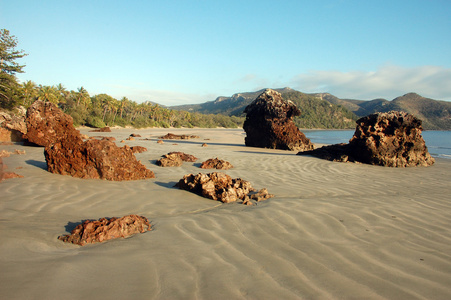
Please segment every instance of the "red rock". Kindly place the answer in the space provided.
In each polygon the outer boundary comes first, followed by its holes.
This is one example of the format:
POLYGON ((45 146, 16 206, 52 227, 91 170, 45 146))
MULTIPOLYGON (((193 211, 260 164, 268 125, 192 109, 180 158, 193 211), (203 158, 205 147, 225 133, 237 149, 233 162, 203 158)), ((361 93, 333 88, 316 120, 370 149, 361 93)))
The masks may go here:
POLYGON ((298 129, 293 120, 294 116, 299 116, 301 112, 292 101, 288 101, 283 99, 280 93, 270 89, 268 89, 261 94, 249 105, 245 108, 246 118, 243 127, 246 133, 245 144, 252 147, 269 148, 287 150, 292 150, 303 151, 313 149, 313 145, 309 139, 298 129))
POLYGON ((129 136, 132 137, 141 137, 141 135, 133 133, 129 136))
POLYGON ((27 133, 24 137, 30 142, 42 146, 49 146, 62 139, 70 139, 82 141, 79 131, 74 128, 72 117, 62 112, 55 104, 39 100, 36 101, 28 108, 26 116, 27 133))
POLYGON ((196 175, 192 174, 186 175, 175 185, 181 189, 187 190, 207 198, 227 203, 233 202, 241 200, 243 204, 248 204, 249 200, 249 194, 255 190, 248 181, 243 180, 239 178, 233 180, 228 174, 213 172, 215 173, 204 174, 200 173, 196 175))
POLYGON ((23 136, 27 131, 27 127, 25 121, 25 116, 26 110, 22 106, 16 113, 3 111, 0 111, 0 142, 20 142, 24 141, 23 136))
POLYGON ((4 164, 2 159, 0 156, 0 182, 7 179, 16 178, 23 178, 23 176, 21 175, 19 175, 13 172, 7 172, 5 171, 7 168, 6 164, 4 164))
POLYGON ((89 131, 92 132, 111 132, 111 131, 110 127, 104 127, 102 128, 96 129, 89 131))
POLYGON ((6 150, 1 150, 0 153, 0 158, 3 157, 9 157, 12 153, 6 150))
POLYGON ((209 159, 201 164, 200 168, 207 169, 222 169, 226 170, 234 167, 233 166, 230 162, 216 158, 212 159, 209 159))
POLYGON ((132 146, 131 149, 133 153, 142 153, 148 151, 148 149, 144 147, 140 146, 132 146))
POLYGON ((197 161, 197 158, 195 156, 181 152, 170 152, 169 155, 177 155, 183 160, 181 161, 188 162, 193 162, 197 161))
POLYGON ((384 113, 375 113, 357 120, 357 126, 354 134, 348 144, 341 144, 325 146, 312 151, 297 153, 301 155, 311 155, 325 159, 344 162, 357 162, 392 167, 428 166, 433 164, 435 160, 430 155, 421 134, 422 130, 421 120, 405 112, 392 111, 384 113))
POLYGON ((163 157, 158 160, 157 160, 156 164, 162 167, 177 167, 181 166, 183 162, 180 156, 174 153, 171 153, 163 155, 163 157))
POLYGON ((70 235, 66 235, 58 237, 59 240, 70 243, 81 245, 81 246, 92 243, 96 243, 118 238, 124 238, 139 233, 143 233, 151 230, 151 226, 147 218, 136 215, 129 215, 119 218, 102 218, 97 221, 88 220, 79 225, 72 231, 70 235))
POLYGON ((161 140, 158 140, 157 143, 159 144, 163 144, 165 143, 161 140))
POLYGON ((199 136, 193 135, 177 135, 170 133, 169 133, 164 136, 158 137, 161 139, 186 139, 199 138, 199 136))
POLYGON ((113 181, 132 180, 146 179, 155 177, 154 173, 146 168, 141 162, 136 159, 131 148, 127 146, 119 147, 113 142, 105 140, 90 140, 83 142, 76 140, 66 139, 45 148, 44 154, 47 162, 48 171, 53 173, 81 178, 85 178, 104 179, 113 181))
POLYGON ((202 147, 208 147, 208 146, 205 142, 204 144, 203 142, 202 147))

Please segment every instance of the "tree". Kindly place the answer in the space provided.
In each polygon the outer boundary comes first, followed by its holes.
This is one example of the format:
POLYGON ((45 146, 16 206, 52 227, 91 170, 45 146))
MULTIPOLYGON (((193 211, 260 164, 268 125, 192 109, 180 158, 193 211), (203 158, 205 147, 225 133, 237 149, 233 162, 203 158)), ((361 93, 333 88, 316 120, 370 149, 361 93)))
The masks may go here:
POLYGON ((23 69, 26 65, 21 65, 16 62, 16 59, 21 58, 27 55, 21 50, 17 50, 15 49, 18 43, 15 36, 10 36, 9 30, 4 29, 0 29, 0 100, 0 105, 4 107, 12 108, 17 100, 18 98, 18 93, 19 85, 15 76, 16 73, 23 73, 23 69))

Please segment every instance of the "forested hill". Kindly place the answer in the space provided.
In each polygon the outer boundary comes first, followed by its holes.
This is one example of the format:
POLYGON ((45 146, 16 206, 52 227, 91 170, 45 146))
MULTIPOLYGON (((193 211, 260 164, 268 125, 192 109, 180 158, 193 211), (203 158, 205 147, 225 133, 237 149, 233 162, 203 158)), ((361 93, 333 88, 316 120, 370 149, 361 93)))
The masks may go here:
POLYGON ((368 101, 360 100, 341 99, 329 94, 315 94, 332 103, 337 103, 347 108, 360 117, 368 115, 377 112, 387 112, 393 110, 398 110, 407 112, 412 114, 423 121, 423 128, 429 130, 451 130, 451 102, 431 99, 423 97, 415 93, 409 93, 396 98, 391 101, 384 99, 376 99, 368 101))
MULTIPOLYGON (((334 129, 355 128, 356 115, 344 107, 339 105, 333 104, 314 95, 307 94, 288 88, 274 89, 281 93, 284 99, 293 101, 301 111, 301 116, 295 118, 296 125, 301 128, 327 128, 334 129)), ((174 109, 207 114, 223 114, 231 116, 244 116, 243 112, 246 106, 256 99, 265 89, 254 92, 238 93, 230 97, 218 97, 216 100, 200 104, 176 106, 170 108, 174 109)))
MULTIPOLYGON (((387 112, 393 110, 401 110, 412 114, 422 120, 424 129, 429 130, 451 130, 451 102, 436 100, 423 97, 415 93, 409 93, 396 98, 391 101, 380 98, 368 101, 364 100, 342 99, 328 93, 319 93, 307 94, 288 88, 274 89, 281 93, 284 99, 288 99, 294 101, 301 111, 301 116, 296 118, 297 125, 302 128, 355 128, 355 119, 377 112, 387 112)), ((172 107, 172 109, 183 110, 194 112, 222 114, 233 116, 239 116, 243 115, 244 108, 248 105, 260 94, 264 91, 264 89, 255 92, 237 93, 230 97, 218 97, 216 100, 200 104, 178 106, 172 107)))

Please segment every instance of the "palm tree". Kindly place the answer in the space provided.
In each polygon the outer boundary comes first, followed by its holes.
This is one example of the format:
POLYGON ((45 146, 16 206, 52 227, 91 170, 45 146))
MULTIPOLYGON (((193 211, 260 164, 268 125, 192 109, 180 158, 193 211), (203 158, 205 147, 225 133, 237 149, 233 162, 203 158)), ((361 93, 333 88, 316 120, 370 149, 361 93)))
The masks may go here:
POLYGON ((89 102, 89 94, 86 89, 82 86, 83 87, 78 88, 78 92, 76 92, 77 104, 77 106, 79 106, 81 101, 81 103, 86 107, 89 102))
POLYGON ((32 104, 33 101, 32 100, 36 97, 37 93, 36 88, 37 87, 35 83, 30 80, 26 81, 27 82, 22 83, 23 105, 26 107, 27 107, 32 104))
POLYGON ((56 104, 58 104, 58 98, 56 88, 52 86, 44 86, 40 85, 39 87, 38 96, 38 100, 41 100, 45 102, 50 102, 56 104))

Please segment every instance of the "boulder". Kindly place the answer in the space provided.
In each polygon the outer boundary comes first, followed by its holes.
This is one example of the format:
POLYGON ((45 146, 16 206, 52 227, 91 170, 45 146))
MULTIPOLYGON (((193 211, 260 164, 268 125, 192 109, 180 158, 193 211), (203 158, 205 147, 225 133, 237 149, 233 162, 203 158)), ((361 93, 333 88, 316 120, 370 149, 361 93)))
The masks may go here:
POLYGON ((177 167, 182 165, 182 162, 194 162, 198 159, 192 155, 181 152, 170 152, 170 153, 163 155, 162 158, 157 161, 157 165, 164 167, 177 167))
POLYGON ((50 146, 56 142, 63 139, 70 139, 82 142, 82 139, 79 131, 74 128, 72 117, 62 112, 55 104, 38 100, 33 103, 28 109, 26 115, 26 121, 27 131, 25 138, 30 142, 40 146, 50 146))
POLYGON ((215 173, 204 174, 200 173, 196 175, 192 174, 185 175, 176 185, 178 188, 186 190, 207 198, 225 203, 235 202, 239 200, 244 204, 249 204, 250 201, 249 194, 255 190, 248 181, 239 178, 233 179, 228 175, 223 173, 213 172, 215 173))
POLYGON ((193 135, 178 135, 170 133, 167 134, 158 138, 163 139, 175 139, 177 140, 182 139, 186 139, 199 138, 199 136, 193 135))
POLYGON ((313 145, 309 139, 298 129, 293 120, 294 116, 299 116, 301 112, 292 101, 284 100, 279 92, 268 89, 261 94, 249 105, 245 108, 246 118, 242 128, 246 131, 245 146, 278 149, 304 151, 313 149, 313 145))
POLYGON ((89 131, 91 132, 111 132, 111 131, 110 127, 102 127, 104 128, 100 128, 89 131))
POLYGON ((330 160, 346 162, 346 161, 393 167, 428 166, 433 164, 435 160, 431 156, 428 151, 424 140, 421 135, 422 129, 422 122, 412 115, 405 112, 393 111, 388 112, 371 114, 358 120, 355 132, 348 144, 340 144, 327 146, 307 152, 302 152, 297 154, 310 154, 314 156, 330 160))
POLYGON ((127 146, 119 147, 113 142, 106 140, 89 140, 85 142, 67 138, 45 148, 44 153, 47 164, 48 171, 54 173, 64 175, 68 175, 79 178, 83 178, 104 179, 113 181, 134 180, 153 178, 155 177, 154 173, 146 168, 141 162, 136 159, 131 148, 127 146))
POLYGON ((17 113, 10 112, 4 111, 0 111, 0 142, 23 142, 23 136, 27 131, 27 127, 25 121, 25 115, 26 111, 24 107, 20 107, 17 113))
POLYGON ((233 168, 233 165, 229 162, 216 158, 212 159, 209 159, 205 161, 201 164, 200 168, 205 169, 223 169, 225 170, 233 168))
POLYGON ((131 147, 130 147, 133 153, 142 153, 148 151, 147 148, 140 146, 133 146, 131 147))
POLYGON ((143 233, 151 230, 151 225, 146 217, 135 215, 130 215, 119 218, 114 217, 112 218, 102 218, 98 220, 88 220, 79 225, 72 231, 70 235, 59 236, 58 239, 68 243, 77 244, 83 246, 92 243, 96 243, 118 238, 125 238, 138 233, 143 233))

